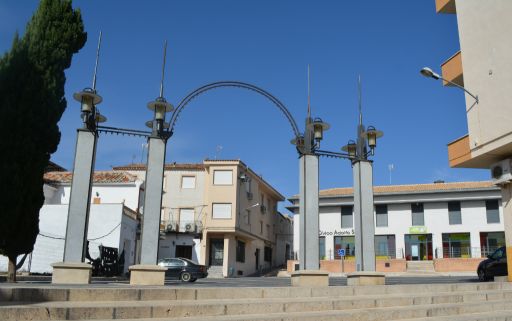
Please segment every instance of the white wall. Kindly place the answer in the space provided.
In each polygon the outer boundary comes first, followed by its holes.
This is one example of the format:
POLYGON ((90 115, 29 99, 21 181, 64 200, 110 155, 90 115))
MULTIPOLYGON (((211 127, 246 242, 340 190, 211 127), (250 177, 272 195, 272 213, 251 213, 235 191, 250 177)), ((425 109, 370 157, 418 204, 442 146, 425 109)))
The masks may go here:
MULTIPOLYGON (((137 181, 132 183, 108 184, 94 184, 92 188, 91 199, 91 204, 96 196, 101 199, 101 203, 123 203, 132 210, 137 211, 138 200, 140 181, 137 181)), ((69 200, 71 187, 70 185, 60 185, 53 195, 52 199, 45 201, 45 203, 52 204, 69 204, 69 200)))
MULTIPOLYGON (((40 211, 40 217, 39 226, 40 232, 36 240, 32 254, 31 260, 27 259, 22 270, 34 273, 52 273, 51 264, 57 262, 63 262, 64 240, 67 221, 68 205, 43 205, 40 211)), ((134 252, 136 224, 134 220, 125 216, 123 218, 123 224, 121 221, 123 208, 123 204, 92 204, 90 212, 89 223, 88 238, 90 241, 89 251, 92 258, 99 257, 99 252, 98 245, 102 245, 110 247, 117 248, 121 250, 125 240, 130 240, 132 249, 128 249, 128 252, 134 252), (125 230, 121 238, 121 229, 125 230)), ((0 271, 7 271, 7 258, 0 256, 0 271)), ((125 272, 129 264, 125 262, 125 272)))

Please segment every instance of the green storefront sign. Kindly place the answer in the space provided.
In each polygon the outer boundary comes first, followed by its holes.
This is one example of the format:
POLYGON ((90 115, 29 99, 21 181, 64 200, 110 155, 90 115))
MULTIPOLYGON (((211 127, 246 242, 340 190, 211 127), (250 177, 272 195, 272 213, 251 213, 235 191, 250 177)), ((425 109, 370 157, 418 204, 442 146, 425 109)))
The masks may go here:
POLYGON ((425 234, 427 233, 427 229, 426 226, 411 226, 413 227, 409 227, 409 234, 425 234))

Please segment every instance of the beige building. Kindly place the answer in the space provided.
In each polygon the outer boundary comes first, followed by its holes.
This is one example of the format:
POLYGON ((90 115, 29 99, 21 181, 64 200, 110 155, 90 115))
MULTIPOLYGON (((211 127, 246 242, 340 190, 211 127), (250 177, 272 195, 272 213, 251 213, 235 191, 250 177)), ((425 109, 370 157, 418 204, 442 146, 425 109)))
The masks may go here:
MULTIPOLYGON (((512 0, 436 0, 437 13, 455 14, 457 19, 460 44, 460 50, 442 64, 442 77, 464 87, 474 95, 478 97, 478 102, 466 93, 466 106, 468 133, 448 144, 448 150, 450 166, 454 167, 477 168, 490 168, 491 165, 512 155, 512 115, 509 104, 512 99, 512 62, 510 58, 512 54, 512 45, 508 31, 512 29, 512 21, 510 17, 512 10, 512 0)), ((444 82, 447 87, 452 85, 444 82)))
MULTIPOLYGON (((166 164, 164 174, 164 193, 162 203, 161 239, 159 246, 159 258, 178 257, 187 257, 206 265, 210 266, 209 274, 213 276, 236 277, 250 275, 266 271, 273 267, 284 265, 291 255, 293 246, 293 221, 286 215, 280 214, 277 210, 277 204, 285 199, 278 191, 241 161, 237 160, 206 160, 200 164, 166 164)), ((116 167, 113 169, 126 171, 143 179, 145 174, 145 165, 133 165, 116 167)), ((144 185, 138 199, 142 200, 144 185)), ((143 206, 139 206, 139 210, 143 214, 143 206)))
MULTIPOLYGON (((512 0, 436 0, 437 13, 455 14, 457 19, 460 44, 460 50, 442 64, 442 77, 461 86, 471 93, 465 95, 468 133, 460 138, 448 144, 448 156, 451 167, 478 168, 488 168, 495 184, 501 186, 509 275, 509 281, 512 281, 512 138, 512 113, 510 107, 512 96, 512 44, 509 33, 512 28, 512 20, 509 16, 512 12, 512 0)), ((443 85, 452 85, 445 81, 443 85)))

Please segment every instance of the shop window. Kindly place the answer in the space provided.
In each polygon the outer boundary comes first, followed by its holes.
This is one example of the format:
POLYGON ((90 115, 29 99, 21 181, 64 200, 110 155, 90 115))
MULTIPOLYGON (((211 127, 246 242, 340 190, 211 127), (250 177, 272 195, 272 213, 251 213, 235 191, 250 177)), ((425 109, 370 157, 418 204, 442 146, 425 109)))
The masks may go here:
POLYGON ((264 249, 264 261, 267 262, 271 262, 272 260, 272 248, 270 247, 265 246, 264 249))
POLYGON ((488 224, 495 223, 500 223, 499 208, 498 200, 487 200, 486 203, 486 212, 487 222, 488 224))
POLYGON ((456 201, 458 202, 449 202, 448 204, 449 220, 449 224, 452 225, 462 224, 461 213, 461 207, 460 202, 456 201))
POLYGON ((443 258, 471 258, 471 248, 470 233, 442 233, 443 247, 443 258))
POLYGON ((375 206, 376 216, 376 226, 379 227, 387 227, 388 225, 388 214, 387 205, 377 205, 375 206))
POLYGON ((424 212, 423 203, 413 203, 412 205, 411 203, 412 222, 412 226, 424 226, 424 212))
POLYGON ((320 238, 319 236, 319 259, 322 260, 326 258, 325 253, 325 236, 321 236, 320 238))
POLYGON ((338 259, 342 258, 338 255, 338 250, 341 249, 345 249, 345 256, 346 258, 355 257, 355 237, 353 236, 335 236, 334 239, 334 259, 338 259))
POLYGON ((499 248, 505 245, 505 236, 504 232, 481 232, 480 235, 481 257, 485 258, 486 256, 491 254, 499 248))
POLYGON ((378 259, 378 257, 385 258, 392 258, 392 259, 396 258, 396 248, 395 235, 376 235, 375 238, 375 254, 378 259))
POLYGON ((341 227, 344 228, 352 228, 353 226, 353 207, 351 206, 342 206, 341 209, 341 227))

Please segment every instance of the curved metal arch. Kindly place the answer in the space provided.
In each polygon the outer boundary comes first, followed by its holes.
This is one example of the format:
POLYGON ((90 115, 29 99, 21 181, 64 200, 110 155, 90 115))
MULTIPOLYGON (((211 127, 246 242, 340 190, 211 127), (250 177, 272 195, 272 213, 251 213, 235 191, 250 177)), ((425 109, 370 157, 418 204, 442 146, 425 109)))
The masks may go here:
POLYGON ((281 110, 289 122, 296 138, 301 135, 295 120, 284 104, 271 94, 263 89, 251 84, 237 81, 220 81, 207 84, 194 90, 181 100, 172 114, 170 121, 169 132, 172 135, 174 127, 181 112, 192 100, 201 94, 213 89, 223 87, 234 87, 241 88, 253 91, 267 98, 268 99, 281 110))

